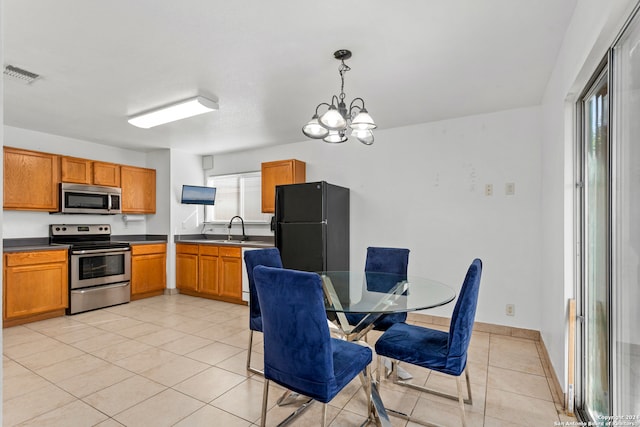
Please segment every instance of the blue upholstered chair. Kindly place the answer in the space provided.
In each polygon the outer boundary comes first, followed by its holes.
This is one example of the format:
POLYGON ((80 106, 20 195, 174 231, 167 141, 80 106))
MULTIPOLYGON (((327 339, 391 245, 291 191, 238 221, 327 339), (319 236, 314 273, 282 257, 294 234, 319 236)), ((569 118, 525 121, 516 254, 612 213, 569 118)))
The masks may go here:
MULTIPOLYGON (((377 276, 367 278, 367 290, 372 291, 387 292, 396 285, 399 278, 407 279, 409 249, 399 248, 375 247, 368 247, 365 264, 365 273, 369 272, 376 273, 386 273, 401 276, 388 278, 377 276)), ((406 313, 384 314, 374 321, 374 329, 379 330, 386 330, 395 323, 401 322, 405 322, 407 317, 406 313)), ((356 325, 361 322, 365 315, 363 314, 346 314, 347 319, 351 325, 356 325)))
POLYGON ((370 391, 369 365, 372 359, 372 351, 367 347, 330 337, 325 310, 323 289, 320 276, 315 273, 259 266, 254 269, 254 278, 262 313, 264 344, 264 387, 261 426, 265 426, 269 384, 271 380, 290 390, 324 403, 322 426, 326 425, 326 403, 330 401, 361 372, 364 376, 364 382, 370 407, 370 391))
POLYGON ((276 248, 261 249, 246 251, 244 255, 245 264, 247 271, 249 286, 249 325, 250 331, 247 358, 246 367, 249 371, 262 375, 263 371, 251 367, 251 360, 253 340, 253 331, 262 332, 262 321, 259 301, 256 293, 255 284, 253 276, 253 271, 256 266, 261 265, 279 268, 283 268, 279 250, 276 248))
MULTIPOLYGON (((390 327, 378 340, 375 345, 375 349, 378 355, 387 357, 396 361, 412 364, 456 377, 458 396, 452 396, 400 381, 394 378, 395 382, 423 391, 458 400, 461 412, 462 424, 466 426, 464 403, 472 404, 471 390, 467 362, 467 352, 471 338, 478 298, 480 281, 482 272, 482 263, 480 259, 475 259, 468 269, 457 301, 452 316, 449 331, 445 332, 404 323, 397 323, 390 327), (461 375, 464 371, 466 379, 468 399, 464 400, 461 379, 461 375)), ((380 381, 380 369, 378 369, 377 380, 380 381)))

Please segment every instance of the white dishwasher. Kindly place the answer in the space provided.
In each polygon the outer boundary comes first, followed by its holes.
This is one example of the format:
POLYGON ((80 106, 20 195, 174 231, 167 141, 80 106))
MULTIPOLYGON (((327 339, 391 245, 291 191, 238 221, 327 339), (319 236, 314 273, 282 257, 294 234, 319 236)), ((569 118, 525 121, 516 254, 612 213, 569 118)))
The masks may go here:
POLYGON ((257 248, 247 248, 243 247, 242 250, 242 300, 248 302, 250 301, 249 294, 249 284, 247 271, 244 259, 244 253, 249 250, 254 250, 257 248))

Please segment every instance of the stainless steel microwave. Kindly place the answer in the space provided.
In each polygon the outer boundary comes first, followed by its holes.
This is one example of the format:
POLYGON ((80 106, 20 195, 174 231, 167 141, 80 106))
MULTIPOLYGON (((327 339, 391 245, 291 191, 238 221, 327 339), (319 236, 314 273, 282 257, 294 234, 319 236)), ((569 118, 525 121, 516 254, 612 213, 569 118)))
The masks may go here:
POLYGON ((88 214, 117 214, 122 213, 121 206, 121 188, 65 183, 60 183, 60 213, 88 214))

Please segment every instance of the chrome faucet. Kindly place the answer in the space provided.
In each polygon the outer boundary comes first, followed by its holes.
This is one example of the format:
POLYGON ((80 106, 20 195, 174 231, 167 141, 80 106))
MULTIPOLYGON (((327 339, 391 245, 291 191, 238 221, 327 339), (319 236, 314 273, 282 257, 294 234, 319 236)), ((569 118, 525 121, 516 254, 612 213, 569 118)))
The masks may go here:
POLYGON ((235 215, 237 216, 232 217, 228 225, 228 239, 226 240, 231 240, 231 229, 233 221, 233 220, 237 218, 240 219, 242 226, 242 237, 241 241, 245 241, 248 240, 247 235, 246 237, 245 231, 244 222, 241 216, 235 215))

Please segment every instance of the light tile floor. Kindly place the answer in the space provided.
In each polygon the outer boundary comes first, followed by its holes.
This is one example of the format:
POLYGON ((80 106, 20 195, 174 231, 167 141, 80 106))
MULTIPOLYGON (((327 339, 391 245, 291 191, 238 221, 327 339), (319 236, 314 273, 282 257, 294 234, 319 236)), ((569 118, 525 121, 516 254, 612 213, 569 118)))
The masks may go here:
MULTIPOLYGON (((3 426, 132 426, 176 426, 187 427, 210 426, 237 427, 259 425, 264 379, 245 370, 248 335, 248 307, 181 295, 154 297, 96 311, 41 321, 4 329, 3 426)), ((466 407, 470 426, 500 427, 505 426, 551 426, 560 421, 576 421, 563 415, 560 404, 554 403, 535 341, 475 331, 470 346, 470 370, 474 405, 466 407)), ((447 426, 460 426, 456 402, 399 387, 385 380, 381 385, 381 394, 386 406, 447 426)), ((328 414, 334 426, 359 426, 365 419, 365 398, 358 380, 354 380, 330 403, 328 414)), ((414 376, 414 380, 448 392, 455 392, 455 380, 440 374, 404 365, 414 376)), ((267 425, 274 425, 290 413, 292 407, 279 407, 274 403, 283 391, 272 385, 267 425)), ((304 413, 293 425, 318 425, 321 406, 316 404, 304 413)), ((261 334, 255 334, 253 364, 261 366, 261 334)), ((415 425, 391 416, 393 427, 415 425)), ((373 342, 378 335, 371 333, 368 341, 373 342)))

